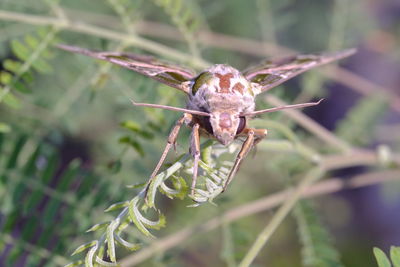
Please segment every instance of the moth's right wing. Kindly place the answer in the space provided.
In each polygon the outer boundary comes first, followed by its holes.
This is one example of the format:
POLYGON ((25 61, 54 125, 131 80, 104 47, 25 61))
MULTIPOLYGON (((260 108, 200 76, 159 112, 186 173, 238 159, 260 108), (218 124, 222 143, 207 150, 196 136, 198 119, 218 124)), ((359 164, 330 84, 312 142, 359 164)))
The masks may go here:
POLYGON ((355 53, 356 49, 350 49, 342 51, 330 53, 326 53, 317 55, 298 55, 281 59, 267 61, 255 67, 253 67, 243 72, 244 76, 251 82, 258 83, 261 87, 261 92, 264 92, 275 87, 292 78, 312 68, 326 64, 349 56, 355 53))
POLYGON ((181 90, 188 94, 188 88, 182 84, 190 80, 195 77, 195 73, 188 69, 164 63, 149 56, 130 53, 116 52, 98 52, 73 46, 63 45, 57 45, 57 47, 67 51, 81 54, 113 63, 142 74, 169 86, 181 90))

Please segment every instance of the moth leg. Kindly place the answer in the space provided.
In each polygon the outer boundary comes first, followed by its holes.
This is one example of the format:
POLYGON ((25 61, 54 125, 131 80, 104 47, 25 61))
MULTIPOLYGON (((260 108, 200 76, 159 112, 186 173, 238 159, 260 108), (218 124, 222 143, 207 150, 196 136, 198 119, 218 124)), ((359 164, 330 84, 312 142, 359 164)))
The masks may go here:
POLYGON ((236 173, 241 162, 245 157, 251 149, 251 148, 257 144, 265 137, 267 133, 267 129, 261 129, 245 128, 242 133, 247 136, 247 137, 241 148, 241 149, 236 157, 235 162, 233 166, 223 187, 223 191, 221 192, 224 192, 236 173))
POLYGON ((258 143, 264 139, 267 134, 267 129, 252 129, 254 132, 255 139, 254 140, 253 147, 257 145, 258 143))
POLYGON ((195 123, 192 128, 191 138, 190 143, 191 141, 190 148, 190 152, 192 155, 194 159, 193 164, 193 174, 191 188, 191 195, 194 195, 194 190, 196 185, 198 173, 198 167, 200 156, 200 140, 199 129, 200 125, 197 123, 195 123))
POLYGON ((180 129, 183 124, 188 118, 191 119, 191 115, 189 114, 184 114, 182 117, 177 120, 169 135, 167 140, 167 144, 162 154, 160 159, 151 175, 146 185, 146 196, 151 183, 154 178, 157 174, 161 167, 168 153, 172 146, 175 146, 178 134, 180 129))

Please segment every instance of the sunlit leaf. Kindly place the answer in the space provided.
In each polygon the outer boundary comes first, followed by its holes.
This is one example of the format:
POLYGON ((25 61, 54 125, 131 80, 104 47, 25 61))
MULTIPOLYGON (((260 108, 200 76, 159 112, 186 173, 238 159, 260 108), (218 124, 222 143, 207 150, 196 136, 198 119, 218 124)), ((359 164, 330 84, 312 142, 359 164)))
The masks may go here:
POLYGON ((141 248, 142 247, 138 244, 131 243, 121 238, 120 235, 115 235, 115 240, 122 246, 129 250, 134 251, 135 251, 141 248))
POLYGON ((11 83, 13 77, 11 73, 4 71, 0 71, 0 83, 3 84, 7 84, 11 83))
POLYGON ((8 124, 0 122, 0 133, 7 133, 11 131, 11 128, 8 124))
POLYGON ((96 264, 97 262, 100 266, 109 267, 113 267, 120 266, 120 265, 114 262, 108 262, 101 259, 100 257, 96 256, 96 264))
POLYGON ((105 212, 113 211, 116 210, 129 206, 129 201, 123 201, 125 202, 121 202, 115 203, 110 206, 106 209, 105 208, 105 212))
POLYGON ((394 267, 400 267, 400 247, 398 247, 392 246, 390 249, 390 257, 394 267))
POLYGON ((128 145, 130 146, 143 157, 145 154, 144 150, 141 144, 140 144, 135 140, 128 136, 124 136, 119 139, 119 143, 128 145))
POLYGON ((78 260, 80 261, 76 261, 68 264, 63 267, 72 267, 81 266, 85 263, 84 262, 83 260, 78 260))
POLYGON ((86 255, 85 260, 85 267, 93 267, 93 262, 95 255, 96 252, 98 248, 98 241, 95 241, 95 245, 90 249, 86 255))
POLYGON ((135 198, 131 200, 129 207, 129 215, 131 220, 135 225, 144 235, 155 238, 147 229, 141 221, 140 218, 142 218, 142 216, 137 206, 140 199, 138 198, 140 197, 135 197, 135 198))
POLYGON ((13 51, 14 54, 18 56, 17 57, 23 61, 27 59, 30 56, 31 52, 28 48, 19 41, 17 40, 12 40, 11 43, 11 47, 13 51))
POLYGON ((93 241, 86 243, 82 245, 77 248, 72 252, 71 256, 78 254, 96 245, 97 243, 97 241, 93 241))
MULTIPOLYGON (((20 109, 22 106, 22 104, 19 99, 15 97, 12 93, 8 92, 3 98, 3 102, 10 107, 14 109, 20 109)), ((1 90, 0 93, 1 95, 1 90)))
POLYGON ((142 183, 140 183, 129 185, 125 186, 130 189, 134 189, 143 187, 148 183, 146 182, 142 183))
POLYGON ((114 233, 117 228, 119 224, 119 220, 113 220, 107 228, 106 236, 107 240, 107 253, 109 257, 112 262, 116 262, 115 246, 114 237, 114 233))
POLYGON ((388 258, 384 252, 380 249, 376 247, 374 247, 373 250, 375 257, 379 267, 391 267, 391 264, 388 258))
POLYGON ((3 67, 7 70, 12 71, 10 72, 16 73, 18 72, 22 65, 22 63, 14 60, 8 59, 7 59, 3 61, 3 67))
POLYGON ((91 232, 106 228, 109 224, 111 222, 102 222, 104 223, 99 223, 94 225, 85 232, 91 232))

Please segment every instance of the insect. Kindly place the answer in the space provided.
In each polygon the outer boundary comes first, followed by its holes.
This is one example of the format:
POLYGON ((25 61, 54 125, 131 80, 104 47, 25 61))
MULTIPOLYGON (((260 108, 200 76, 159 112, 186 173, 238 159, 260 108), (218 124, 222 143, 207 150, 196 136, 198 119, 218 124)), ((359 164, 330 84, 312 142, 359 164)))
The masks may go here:
POLYGON ((344 58, 355 53, 355 49, 351 49, 333 53, 328 53, 317 55, 298 55, 278 60, 270 61, 242 72, 230 66, 222 64, 216 64, 197 74, 188 69, 164 63, 149 56, 115 52, 97 52, 66 45, 57 45, 61 49, 108 61, 142 74, 181 91, 187 95, 187 103, 186 108, 182 108, 162 105, 131 102, 135 105, 183 112, 182 116, 177 120, 168 137, 166 145, 160 159, 151 175, 147 184, 147 188, 159 171, 169 151, 176 143, 178 134, 183 123, 191 128, 190 147, 190 152, 193 157, 193 175, 190 194, 194 194, 198 172, 198 168, 200 157, 200 135, 214 138, 225 146, 230 144, 239 137, 244 137, 245 139, 223 187, 224 191, 236 173, 241 162, 251 149, 267 135, 267 130, 247 127, 247 121, 256 115, 292 108, 302 108, 317 105, 322 101, 282 106, 260 110, 255 110, 255 97, 312 68, 344 58))

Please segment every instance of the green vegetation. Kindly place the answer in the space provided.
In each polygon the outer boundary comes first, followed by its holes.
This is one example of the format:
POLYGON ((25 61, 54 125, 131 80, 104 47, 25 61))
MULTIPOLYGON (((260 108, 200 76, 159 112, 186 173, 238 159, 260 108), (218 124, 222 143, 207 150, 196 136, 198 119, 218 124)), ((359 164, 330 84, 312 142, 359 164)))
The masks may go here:
MULTIPOLYGON (((202 139, 201 169, 197 194, 192 198, 188 196, 193 161, 188 151, 189 130, 180 132, 175 153, 171 152, 145 199, 143 187, 159 159, 169 132, 179 114, 171 111, 133 107, 129 100, 183 107, 186 99, 180 92, 131 71, 90 58, 61 51, 54 45, 61 43, 97 50, 122 51, 146 54, 201 70, 213 63, 226 63, 242 69, 268 57, 283 56, 297 51, 307 53, 363 46, 382 57, 389 55, 399 67, 398 24, 384 29, 369 12, 366 1, 334 0, 330 1, 258 0, 254 1, 168 0, 139 1, 121 0, 96 1, 90 0, 8 0, 0 2, 0 256, 1 266, 132 266, 140 263, 144 266, 283 266, 371 266, 375 264, 371 251, 375 240, 363 240, 339 234, 352 221, 349 201, 333 192, 376 184, 398 183, 400 175, 400 140, 395 129, 381 136, 384 114, 400 112, 399 97, 361 74, 333 64, 301 76, 257 98, 258 107, 305 102, 323 97, 335 105, 335 119, 317 122, 297 109, 258 117, 250 123, 255 127, 269 129, 268 137, 258 145, 255 157, 251 152, 225 193, 221 194, 223 182, 238 150, 239 142, 225 148, 211 140, 202 139), (334 100, 357 96, 357 100, 342 106, 334 100), (363 167, 358 172, 342 172, 351 167, 363 167), (345 96, 335 94, 339 86, 346 92, 345 96), (345 173, 346 181, 337 178, 345 173)), ((391 266, 390 260, 381 250, 373 248, 379 266, 391 266)), ((398 248, 392 247, 390 255, 393 266, 399 266, 398 248)), ((327 110, 324 101, 320 106, 309 108, 307 112, 327 110)), ((353 62, 351 57, 338 63, 353 62)), ((360 64, 375 64, 367 59, 360 64)))

